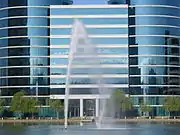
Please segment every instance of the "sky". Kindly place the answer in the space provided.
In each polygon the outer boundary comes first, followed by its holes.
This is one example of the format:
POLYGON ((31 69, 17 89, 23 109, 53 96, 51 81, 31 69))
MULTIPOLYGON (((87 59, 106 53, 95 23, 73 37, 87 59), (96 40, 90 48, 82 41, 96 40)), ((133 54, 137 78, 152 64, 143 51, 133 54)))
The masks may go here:
POLYGON ((73 3, 77 5, 78 4, 107 4, 107 0, 73 0, 73 3))

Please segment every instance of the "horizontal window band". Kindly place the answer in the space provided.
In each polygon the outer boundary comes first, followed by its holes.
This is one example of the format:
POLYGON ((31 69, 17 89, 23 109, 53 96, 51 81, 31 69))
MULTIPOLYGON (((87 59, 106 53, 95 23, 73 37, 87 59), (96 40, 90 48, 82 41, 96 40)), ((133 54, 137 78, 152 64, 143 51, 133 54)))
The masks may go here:
POLYGON ((180 26, 168 25, 131 25, 128 27, 133 28, 146 27, 164 27, 167 28, 165 27, 170 28, 180 28, 180 26))
MULTIPOLYGON (((0 66, 0 69, 4 69, 15 68, 67 68, 67 65, 57 65, 43 66, 32 66, 28 65, 30 66, 3 66, 5 67, 0 66)), ((104 68, 128 68, 128 64, 101 64, 101 66, 99 67, 104 68)), ((73 68, 81 69, 82 68, 97 68, 98 64, 97 66, 91 65, 85 65, 87 66, 83 65, 73 65, 73 68)))
POLYGON ((161 44, 157 45, 152 45, 148 44, 150 45, 146 44, 148 45, 141 44, 143 45, 140 44, 138 45, 129 45, 130 48, 137 47, 163 47, 176 48, 180 48, 180 46, 178 45, 159 45, 161 44))
POLYGON ((180 88, 180 85, 147 85, 143 84, 145 85, 128 85, 131 87, 146 87, 144 86, 149 87, 174 87, 172 88, 176 87, 178 88, 179 86, 180 88))
POLYGON ((128 16, 131 18, 136 17, 158 17, 171 18, 175 18, 180 19, 180 16, 176 16, 164 15, 150 15, 146 14, 148 15, 132 15, 128 16))
MULTIPOLYGON (((14 56, 4 57, 0 57, 0 59, 4 59, 17 58, 67 58, 70 56, 68 55, 52 55, 48 56, 14 56)), ((108 58, 126 58, 129 56, 127 55, 113 55, 110 54, 106 55, 96 55, 93 57, 108 58)), ((91 58, 94 56, 90 55, 81 55, 77 56, 77 55, 73 57, 78 58, 91 58)))
MULTIPOLYGON (((95 47, 100 48, 128 48, 128 44, 106 44, 108 45, 100 44, 96 44, 95 47)), ((50 49, 57 48, 70 48, 70 46, 68 45, 50 45, 50 49)), ((80 45, 77 47, 81 47, 80 45)), ((81 46, 83 47, 85 47, 85 46, 81 46)))
MULTIPOLYGON (((48 87, 53 88, 64 88, 67 86, 63 85, 27 85, 25 86, 0 86, 0 88, 37 88, 35 87, 41 88, 39 87, 50 88, 48 87)), ((80 85, 81 84, 75 85, 74 84, 69 86, 71 88, 98 88, 98 85, 94 85, 86 84, 88 85, 84 84, 80 85)), ((103 86, 106 88, 128 88, 128 84, 108 84, 103 86)))
MULTIPOLYGON (((67 48, 68 50, 69 46, 70 45, 56 45, 44 46, 38 45, 40 46, 36 45, 32 45, 30 46, 14 46, 0 47, 0 51, 2 49, 8 49, 23 48, 41 48, 54 49, 58 49, 56 48, 62 49, 67 48)), ((99 48, 128 48, 128 45, 124 44, 125 45, 118 45, 114 44, 113 46, 113 44, 111 45, 107 44, 109 45, 98 45, 97 43, 96 47, 99 48)))
MULTIPOLYGON (((128 28, 128 24, 95 24, 93 25, 85 25, 86 28, 128 28)), ((54 29, 58 28, 56 29, 61 28, 71 28, 74 26, 72 25, 50 25, 50 28, 53 28, 51 29, 56 28, 54 29)))
MULTIPOLYGON (((73 78, 98 78, 99 76, 103 78, 127 78, 128 76, 128 74, 96 74, 98 75, 92 74, 88 74, 88 72, 85 76, 85 74, 71 74, 70 77, 73 78)), ((42 76, 38 75, 40 76, 0 76, 0 78, 65 78, 68 76, 66 75, 53 75, 45 76, 47 75, 42 76)))
POLYGON ((180 75, 160 75, 156 74, 158 75, 131 75, 129 76, 133 78, 134 77, 178 77, 179 79, 180 75))
MULTIPOLYGON (((81 84, 83 85, 77 84, 79 85, 72 84, 74 85, 70 85, 69 88, 98 88, 99 86, 98 85, 88 84, 83 84, 85 85, 81 84)), ((128 84, 103 84, 103 88, 128 88, 128 84)), ((63 85, 50 85, 50 88, 64 88, 67 86, 63 85)))
POLYGON ((107 14, 108 15, 103 14, 105 15, 100 14, 98 15, 50 15, 50 18, 128 18, 128 14, 115 15, 111 15, 107 14))
POLYGON ((130 67, 180 67, 180 65, 130 65, 130 67))
POLYGON ((22 48, 44 48, 49 49, 51 47, 49 46, 41 46, 35 45, 37 46, 33 45, 35 46, 30 45, 32 46, 10 46, 4 47, 0 47, 0 50, 5 49, 9 49, 22 48))
POLYGON ((180 36, 172 35, 131 35, 128 37, 163 37, 176 38, 180 38, 180 36))
MULTIPOLYGON (((0 27, 0 30, 9 29, 24 28, 45 28, 49 29, 50 28, 54 29, 55 27, 55 29, 60 28, 72 28, 72 25, 57 25, 43 26, 29 26, 25 25, 23 26, 18 26, 4 27, 0 27)), ((93 25, 86 25, 85 24, 86 28, 128 28, 128 24, 119 24, 121 25, 117 24, 95 24, 93 25)))
POLYGON ((175 8, 180 9, 180 7, 176 6, 164 5, 159 5, 161 4, 157 5, 159 4, 155 5, 129 5, 129 7, 147 7, 156 8, 160 7, 169 8, 175 8))
POLYGON ((131 55, 129 56, 133 58, 134 57, 171 57, 180 58, 180 56, 178 55, 152 55, 148 54, 146 55, 131 55))
MULTIPOLYGON (((88 35, 88 37, 93 38, 128 38, 128 34, 91 34, 93 35, 88 35)), ((71 38, 71 35, 50 35, 50 38, 71 38)))
POLYGON ((0 30, 8 29, 12 29, 23 28, 45 28, 49 29, 51 27, 49 26, 29 26, 25 25, 27 26, 18 26, 4 27, 0 27, 0 30))
POLYGON ((0 40, 3 39, 10 39, 23 38, 50 38, 50 36, 11 36, 7 37, 1 37, 0 40))
POLYGON ((27 18, 45 18, 49 19, 49 16, 14 16, 12 17, 6 17, 0 18, 0 22, 2 20, 10 19, 14 19, 27 18))
POLYGON ((10 7, 6 7, 0 8, 0 11, 10 9, 25 8, 45 8, 49 9, 51 7, 49 6, 12 6, 10 7))
POLYGON ((50 8, 53 8, 51 9, 56 8, 78 8, 76 9, 81 8, 128 8, 128 5, 126 4, 123 4, 119 5, 50 5, 50 8))
MULTIPOLYGON (((0 40, 3 39, 9 39, 24 38, 71 38, 71 35, 59 35, 61 36, 57 35, 52 35, 50 36, 13 36, 5 37, 1 37, 0 40)), ((128 34, 104 34, 102 35, 89 35, 89 37, 94 38, 109 38, 107 37, 112 38, 128 38, 128 34)))

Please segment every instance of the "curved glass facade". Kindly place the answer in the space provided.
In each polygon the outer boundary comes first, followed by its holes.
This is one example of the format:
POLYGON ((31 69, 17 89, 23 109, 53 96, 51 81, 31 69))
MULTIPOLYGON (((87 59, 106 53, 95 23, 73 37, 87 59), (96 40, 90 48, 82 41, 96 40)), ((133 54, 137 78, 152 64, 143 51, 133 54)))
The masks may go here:
POLYGON ((159 0, 130 0, 129 11, 129 31, 130 39, 129 37, 130 55, 129 61, 130 63, 130 94, 135 95, 131 97, 136 105, 143 101, 151 105, 155 106, 152 111, 153 115, 167 115, 161 106, 160 108, 159 105, 162 105, 164 97, 161 95, 179 95, 180 93, 179 89, 180 85, 180 50, 180 35, 179 37, 180 29, 180 7, 179 9, 180 3, 179 1, 159 0))
POLYGON ((50 21, 49 17, 50 13, 50 5, 67 5, 72 4, 72 0, 15 0, 1 0, 0 3, 0 80, 0 84, 1 96, 12 96, 18 91, 24 91, 28 95, 43 95, 44 97, 39 100, 45 105, 45 96, 50 94, 50 87, 49 89, 50 81, 49 77, 50 73, 49 65, 50 61, 49 57, 50 53, 49 51, 50 39, 50 28, 49 30, 50 21), (38 94, 36 92, 38 88, 38 94))
MULTIPOLYGON (((64 94, 66 69, 68 62, 69 45, 70 41, 71 28, 74 18, 80 18, 87 27, 88 32, 93 44, 97 44, 100 55, 103 55, 101 62, 104 67, 105 74, 112 75, 104 80, 109 84, 114 88, 121 88, 130 94, 135 105, 139 105, 140 102, 145 100, 154 107, 153 115, 167 115, 161 107, 164 96, 173 94, 180 95, 179 86, 180 88, 180 2, 177 0, 173 1, 165 0, 109 0, 109 4, 116 4, 113 6, 104 5, 104 7, 88 6, 61 7, 56 5, 67 5, 72 4, 72 0, 1 0, 0 3, 0 91, 2 96, 11 96, 18 91, 24 91, 29 95, 37 95, 37 90, 39 95, 45 96, 40 99, 45 104, 45 97, 51 94, 64 94), (117 4, 124 4, 119 6, 117 4), (122 77, 121 75, 127 75, 122 77), (93 35, 98 35, 97 37, 93 35)), ((74 77, 74 84, 91 84, 88 77, 74 77)), ((85 75, 89 69, 84 68, 73 70, 73 75, 85 75)), ((87 94, 86 89, 82 88, 81 91, 83 94, 87 94)), ((76 88, 74 94, 79 94, 79 88, 76 88)))

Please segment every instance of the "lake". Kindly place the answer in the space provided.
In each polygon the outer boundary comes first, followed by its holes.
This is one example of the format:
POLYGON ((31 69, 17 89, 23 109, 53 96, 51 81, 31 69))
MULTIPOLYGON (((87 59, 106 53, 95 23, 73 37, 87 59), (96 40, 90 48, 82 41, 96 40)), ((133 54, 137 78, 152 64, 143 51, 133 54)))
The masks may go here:
POLYGON ((81 127, 80 125, 70 125, 67 130, 64 130, 64 128, 62 125, 52 124, 23 124, 25 125, 19 124, 1 124, 0 135, 180 135, 180 124, 174 123, 124 123, 122 124, 118 124, 111 126, 107 126, 106 128, 98 129, 96 128, 94 124, 86 124, 81 127))

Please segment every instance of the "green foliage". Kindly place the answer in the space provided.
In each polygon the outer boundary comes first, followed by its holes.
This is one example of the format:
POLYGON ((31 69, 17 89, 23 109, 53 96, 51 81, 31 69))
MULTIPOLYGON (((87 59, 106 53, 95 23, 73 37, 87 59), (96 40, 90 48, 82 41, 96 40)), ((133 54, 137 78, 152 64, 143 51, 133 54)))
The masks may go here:
POLYGON ((50 107, 55 110, 57 114, 57 118, 59 118, 59 113, 63 108, 64 106, 62 102, 60 101, 62 100, 50 100, 49 103, 50 107))
POLYGON ((120 111, 124 112, 132 109, 132 103, 129 97, 127 97, 123 91, 119 90, 115 90, 115 92, 114 90, 111 96, 110 100, 112 104, 116 110, 116 111, 120 111))
POLYGON ((26 98, 28 97, 24 98, 23 112, 26 113, 31 113, 33 116, 33 112, 34 113, 38 112, 38 108, 36 106, 38 105, 38 101, 36 99, 32 98, 26 98))
POLYGON ((146 114, 152 111, 153 108, 147 104, 146 104, 142 102, 140 105, 140 110, 144 113, 146 114))
POLYGON ((180 111, 180 98, 178 97, 170 96, 172 97, 166 97, 164 101, 163 108, 170 113, 171 112, 176 111, 174 112, 180 111))
POLYGON ((3 113, 5 109, 4 104, 5 106, 5 102, 1 97, 0 99, 0 113, 2 116, 2 112, 3 113))
POLYGON ((24 101, 25 101, 24 97, 24 93, 22 92, 19 92, 15 93, 11 101, 11 104, 10 109, 12 112, 19 113, 20 115, 21 118, 21 112, 22 114, 24 110, 24 101))
POLYGON ((38 112, 38 110, 36 106, 38 105, 38 101, 36 99, 32 98, 24 97, 25 96, 23 92, 18 92, 16 93, 15 93, 11 101, 11 104, 10 109, 12 112, 19 113, 20 118, 21 118, 21 114, 24 113, 31 113, 33 116, 33 112, 34 113, 38 112))

